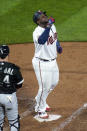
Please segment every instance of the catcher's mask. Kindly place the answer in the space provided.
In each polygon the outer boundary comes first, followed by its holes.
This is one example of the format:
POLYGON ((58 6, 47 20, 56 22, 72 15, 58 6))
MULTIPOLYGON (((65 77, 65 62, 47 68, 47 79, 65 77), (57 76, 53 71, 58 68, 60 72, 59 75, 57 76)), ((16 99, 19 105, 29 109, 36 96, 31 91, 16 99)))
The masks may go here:
POLYGON ((37 22, 42 14, 46 15, 47 17, 45 10, 44 12, 40 11, 38 11, 34 13, 33 18, 34 23, 38 24, 37 23, 37 22))
POLYGON ((3 59, 7 57, 10 51, 9 52, 9 47, 6 45, 1 45, 0 48, 0 58, 3 59))

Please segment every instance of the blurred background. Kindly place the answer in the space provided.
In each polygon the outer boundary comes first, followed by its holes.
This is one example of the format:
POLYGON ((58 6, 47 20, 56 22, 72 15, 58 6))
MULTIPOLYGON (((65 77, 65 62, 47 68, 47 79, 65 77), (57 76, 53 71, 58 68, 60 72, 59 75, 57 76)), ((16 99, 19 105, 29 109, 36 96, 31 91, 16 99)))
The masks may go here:
POLYGON ((42 1, 44 0, 0 0, 0 44, 3 43, 11 44, 14 43, 26 43, 33 42, 32 37, 32 33, 36 25, 33 23, 32 19, 33 13, 39 10, 46 11, 48 16, 50 16, 54 17, 56 22, 55 24, 57 29, 59 42, 60 41, 87 41, 87 0, 46 0, 42 1))

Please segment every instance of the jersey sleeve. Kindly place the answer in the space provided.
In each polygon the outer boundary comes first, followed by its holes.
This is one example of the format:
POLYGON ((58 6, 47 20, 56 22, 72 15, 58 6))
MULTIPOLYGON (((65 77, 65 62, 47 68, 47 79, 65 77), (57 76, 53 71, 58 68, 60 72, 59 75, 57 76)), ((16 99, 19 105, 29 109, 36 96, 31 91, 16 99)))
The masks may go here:
POLYGON ((38 40, 39 36, 38 32, 34 31, 33 34, 33 39, 34 43, 37 43, 38 45, 38 40))
POLYGON ((35 44, 39 44, 38 41, 39 37, 41 36, 45 29, 40 27, 38 27, 34 30, 33 35, 33 40, 35 44))
POLYGON ((38 39, 38 43, 44 45, 42 44, 46 44, 44 43, 48 40, 50 29, 51 28, 46 27, 48 28, 45 28, 44 32, 40 35, 38 39))
POLYGON ((33 33, 33 39, 34 43, 39 44, 43 44, 41 45, 45 44, 45 43, 48 39, 50 30, 51 29, 47 27, 46 29, 35 30, 33 33))
POLYGON ((20 68, 16 67, 14 71, 15 83, 16 85, 20 85, 24 82, 24 78, 23 78, 21 73, 20 68))

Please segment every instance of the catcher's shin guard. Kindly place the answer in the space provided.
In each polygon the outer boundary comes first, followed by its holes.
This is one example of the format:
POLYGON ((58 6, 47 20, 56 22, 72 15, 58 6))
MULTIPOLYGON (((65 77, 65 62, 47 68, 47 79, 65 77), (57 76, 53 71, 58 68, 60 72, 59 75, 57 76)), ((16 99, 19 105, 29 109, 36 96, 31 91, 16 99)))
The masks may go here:
POLYGON ((0 120, 3 122, 1 123, 0 124, 0 131, 3 131, 3 125, 4 119, 0 120))
POLYGON ((3 127, 2 124, 4 123, 0 123, 0 131, 3 131, 3 127))
POLYGON ((14 128, 16 129, 13 131, 20 131, 20 116, 18 114, 18 117, 14 120, 9 120, 10 127, 11 131, 13 127, 14 128))
POLYGON ((3 127, 1 125, 0 127, 0 131, 3 131, 3 127))

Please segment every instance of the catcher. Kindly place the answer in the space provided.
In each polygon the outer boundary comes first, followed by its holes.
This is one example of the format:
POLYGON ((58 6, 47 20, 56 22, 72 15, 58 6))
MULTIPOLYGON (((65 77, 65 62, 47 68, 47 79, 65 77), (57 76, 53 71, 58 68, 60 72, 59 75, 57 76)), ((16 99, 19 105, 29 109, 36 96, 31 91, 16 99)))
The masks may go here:
POLYGON ((24 80, 21 74, 20 69, 19 67, 12 63, 8 62, 9 52, 9 47, 6 45, 1 45, 0 48, 0 131, 3 131, 3 126, 5 115, 6 113, 9 123, 10 127, 10 131, 20 131, 20 124, 18 110, 18 104, 16 95, 16 91, 23 86, 22 85, 22 84, 24 80))

